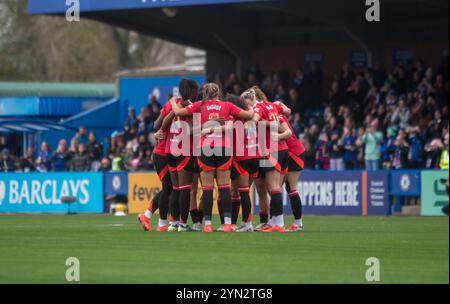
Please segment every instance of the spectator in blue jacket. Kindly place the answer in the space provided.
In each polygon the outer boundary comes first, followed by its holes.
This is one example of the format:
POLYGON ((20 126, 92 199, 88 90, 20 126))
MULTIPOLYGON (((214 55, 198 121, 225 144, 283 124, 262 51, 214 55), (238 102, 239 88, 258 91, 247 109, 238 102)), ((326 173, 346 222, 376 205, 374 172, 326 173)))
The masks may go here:
POLYGON ((43 172, 47 172, 51 171, 52 167, 52 157, 51 153, 50 148, 47 142, 42 142, 41 146, 41 150, 39 152, 37 160, 38 166, 38 171, 43 172))
POLYGON ((345 126, 342 141, 343 141, 344 155, 344 159, 345 169, 350 170, 356 169, 357 167, 357 151, 356 140, 357 140, 353 133, 353 130, 345 126))
POLYGON ((76 133, 74 138, 76 139, 78 144, 87 144, 89 140, 88 131, 87 133, 87 128, 84 126, 80 126, 78 132, 76 133))
POLYGON ((52 163, 53 171, 58 172, 62 172, 67 170, 68 168, 68 161, 67 163, 68 158, 68 154, 67 143, 63 138, 62 140, 60 140, 56 151, 55 152, 52 156, 52 163))
POLYGON ((410 167, 413 169, 419 169, 423 167, 423 156, 424 146, 422 142, 422 140, 419 135, 420 133, 420 127, 411 127, 408 129, 409 137, 410 150, 409 155, 410 167))

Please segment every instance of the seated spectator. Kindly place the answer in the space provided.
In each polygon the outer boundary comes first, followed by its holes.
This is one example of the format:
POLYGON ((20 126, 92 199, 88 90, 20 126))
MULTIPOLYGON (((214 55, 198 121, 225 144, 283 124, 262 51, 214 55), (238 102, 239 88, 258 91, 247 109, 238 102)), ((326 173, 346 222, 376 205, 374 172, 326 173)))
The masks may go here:
POLYGON ((74 156, 71 162, 71 166, 70 171, 79 172, 83 172, 90 171, 91 165, 90 157, 89 157, 86 146, 85 144, 79 144, 78 147, 78 151, 74 156))
POLYGON ((32 147, 28 147, 27 150, 26 155, 20 159, 20 170, 23 172, 33 172, 36 170, 35 165, 35 161, 33 148, 32 147))
POLYGON ((101 161, 101 162, 99 170, 99 172, 106 172, 111 171, 111 163, 109 159, 109 158, 104 157, 101 161))
POLYGON ((140 152, 139 155, 137 170, 140 171, 148 171, 153 169, 152 151, 148 149, 140 152))
POLYGON ((14 172, 15 170, 15 163, 14 159, 10 154, 8 149, 4 148, 1 152, 0 165, 0 172, 14 172))

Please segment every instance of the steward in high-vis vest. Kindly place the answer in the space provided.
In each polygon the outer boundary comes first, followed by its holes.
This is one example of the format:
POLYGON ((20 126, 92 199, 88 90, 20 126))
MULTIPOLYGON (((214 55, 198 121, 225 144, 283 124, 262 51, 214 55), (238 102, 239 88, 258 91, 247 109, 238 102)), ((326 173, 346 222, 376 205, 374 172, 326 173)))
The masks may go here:
POLYGON ((447 133, 444 138, 444 148, 442 152, 440 161, 439 165, 441 170, 449 170, 449 134, 447 133))
POLYGON ((449 153, 448 149, 444 149, 442 153, 440 163, 440 169, 443 170, 449 170, 449 153))

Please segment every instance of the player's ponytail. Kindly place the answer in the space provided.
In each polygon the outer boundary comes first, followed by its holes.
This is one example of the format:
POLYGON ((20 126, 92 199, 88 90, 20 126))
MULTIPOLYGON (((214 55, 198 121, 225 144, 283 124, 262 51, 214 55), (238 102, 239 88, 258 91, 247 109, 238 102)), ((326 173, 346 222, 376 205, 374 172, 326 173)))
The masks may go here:
POLYGON ((219 99, 220 93, 220 89, 218 85, 214 83, 208 83, 203 86, 203 102, 207 101, 208 100, 219 99))
POLYGON ((263 92, 259 86, 254 86, 249 90, 253 90, 255 93, 256 97, 258 101, 268 101, 268 99, 264 92, 263 92))

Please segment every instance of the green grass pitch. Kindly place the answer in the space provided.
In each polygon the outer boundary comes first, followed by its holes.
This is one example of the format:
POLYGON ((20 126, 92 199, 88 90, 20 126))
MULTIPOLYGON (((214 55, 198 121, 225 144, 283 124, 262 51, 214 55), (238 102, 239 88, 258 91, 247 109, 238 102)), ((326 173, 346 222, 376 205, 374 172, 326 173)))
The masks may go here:
MULTIPOLYGON (((57 216, 51 215, 0 215, 0 283, 66 283, 65 277, 66 269, 65 262, 68 257, 77 257, 80 262, 80 283, 366 283, 365 276, 367 268, 365 262, 368 257, 376 257, 380 260, 381 283, 449 283, 449 233, 448 218, 390 217, 305 217, 305 233, 268 234, 262 233, 245 234, 159 233, 142 231, 138 225, 134 215, 121 218, 104 215, 57 216)), ((288 218, 287 223, 291 224, 292 218, 288 218)))

